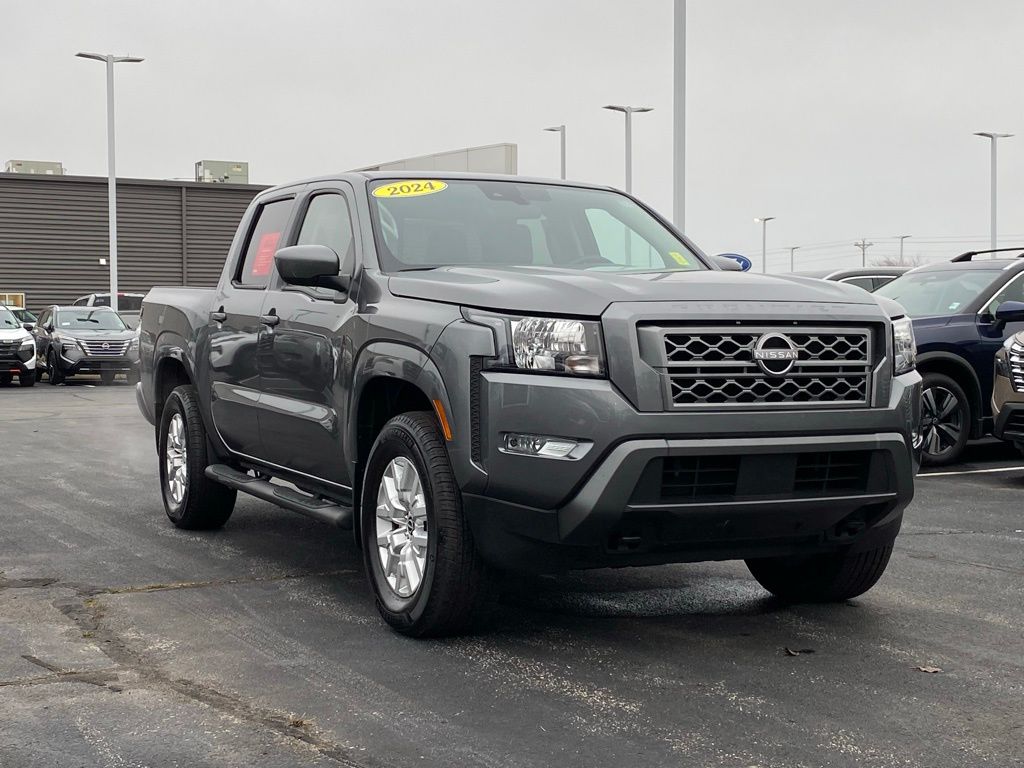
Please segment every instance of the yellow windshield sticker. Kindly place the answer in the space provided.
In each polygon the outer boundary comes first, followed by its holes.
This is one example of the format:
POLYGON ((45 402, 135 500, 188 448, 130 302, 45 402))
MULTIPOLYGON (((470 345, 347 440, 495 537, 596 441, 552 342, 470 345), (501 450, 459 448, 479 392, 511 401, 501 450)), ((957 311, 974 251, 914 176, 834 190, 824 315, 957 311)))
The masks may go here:
POLYGON ((447 183, 437 180, 405 180, 382 185, 374 189, 372 193, 377 198, 397 198, 412 197, 432 194, 442 191, 448 187, 447 183))
POLYGON ((669 256, 678 264, 684 266, 690 266, 689 260, 682 254, 678 252, 669 252, 669 256))

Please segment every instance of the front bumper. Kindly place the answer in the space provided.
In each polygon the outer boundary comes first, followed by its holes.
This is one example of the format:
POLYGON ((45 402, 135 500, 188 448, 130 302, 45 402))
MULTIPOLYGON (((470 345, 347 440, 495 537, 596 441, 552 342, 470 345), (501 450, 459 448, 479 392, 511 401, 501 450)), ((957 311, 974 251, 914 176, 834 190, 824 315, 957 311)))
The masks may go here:
POLYGON ((70 376, 81 374, 98 374, 106 372, 123 373, 130 373, 139 371, 139 360, 137 356, 113 357, 102 357, 82 356, 72 359, 61 355, 58 360, 58 364, 65 375, 70 376))
POLYGON ((20 376, 19 378, 24 375, 35 375, 35 369, 36 365, 34 348, 26 350, 19 350, 12 354, 0 356, 0 374, 20 376))
POLYGON ((464 487, 464 506, 483 557, 499 567, 533 571, 757 557, 871 547, 892 539, 899 530, 903 510, 912 499, 920 455, 914 446, 920 411, 920 378, 915 372, 894 378, 886 407, 841 410, 680 413, 643 413, 632 408, 608 381, 585 381, 511 373, 485 372, 479 419, 485 425, 475 467, 487 474, 485 483, 464 487), (593 441, 593 447, 581 460, 568 460, 511 455, 497 450, 502 432, 525 432, 593 441), (849 483, 815 482, 815 470, 828 476, 831 467, 857 466, 849 483), (683 478, 666 494, 666 478, 683 478), (725 473, 725 484, 711 488, 725 473))

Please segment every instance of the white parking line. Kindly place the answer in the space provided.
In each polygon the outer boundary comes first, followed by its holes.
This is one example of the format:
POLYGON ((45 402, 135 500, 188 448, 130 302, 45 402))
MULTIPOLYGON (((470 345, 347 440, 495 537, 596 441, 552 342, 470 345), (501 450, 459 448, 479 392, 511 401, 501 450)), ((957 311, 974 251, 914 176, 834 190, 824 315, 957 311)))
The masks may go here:
POLYGON ((935 472, 919 473, 917 477, 947 476, 982 473, 991 473, 1015 471, 1024 471, 1024 466, 1014 466, 1012 467, 1005 467, 981 469, 940 472, 935 472))

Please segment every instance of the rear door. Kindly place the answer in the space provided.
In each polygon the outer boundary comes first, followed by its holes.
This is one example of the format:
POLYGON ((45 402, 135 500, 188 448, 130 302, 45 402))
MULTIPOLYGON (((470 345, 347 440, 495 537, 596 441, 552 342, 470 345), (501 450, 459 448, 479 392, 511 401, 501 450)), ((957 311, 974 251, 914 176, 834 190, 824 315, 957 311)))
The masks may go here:
MULTIPOLYGON (((346 380, 345 360, 352 361, 351 322, 356 313, 356 301, 343 301, 336 290, 285 285, 276 274, 261 309, 265 318, 276 318, 275 324, 264 324, 259 340, 262 396, 259 415, 263 454, 272 463, 343 486, 350 486, 343 450, 344 419, 342 382, 346 380)), ((318 244, 330 247, 338 254, 343 274, 352 275, 356 261, 355 211, 351 188, 341 182, 312 185, 297 206, 299 210, 293 244, 318 244)))
POLYGON ((262 458, 257 414, 260 392, 260 379, 257 351, 261 323, 260 312, 271 277, 274 254, 281 244, 294 207, 294 196, 264 201, 249 219, 248 231, 230 279, 218 294, 211 308, 208 369, 211 383, 211 414, 217 430, 230 450, 253 457, 262 458))

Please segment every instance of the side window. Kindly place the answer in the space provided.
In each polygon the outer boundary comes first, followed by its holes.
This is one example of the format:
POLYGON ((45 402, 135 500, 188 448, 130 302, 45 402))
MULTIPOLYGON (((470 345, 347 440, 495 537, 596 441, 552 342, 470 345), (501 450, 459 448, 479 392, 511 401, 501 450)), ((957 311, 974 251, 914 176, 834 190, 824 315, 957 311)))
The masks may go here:
MULTIPOLYGON (((109 295, 98 295, 93 298, 91 306, 110 306, 110 300, 109 295)), ((88 306, 89 304, 87 300, 84 304, 88 306)))
POLYGON ((993 315, 1001 304, 1007 301, 1013 301, 1020 302, 1024 301, 1024 274, 1020 274, 1015 277, 1001 289, 999 290, 989 303, 984 311, 993 315))
POLYGON ((313 244, 324 245, 332 248, 338 255, 343 264, 351 260, 354 244, 351 217, 344 197, 339 194, 328 193, 315 196, 311 201, 306 211, 297 242, 298 245, 313 244))
POLYGON ((77 300, 73 303, 73 306, 84 306, 86 305, 88 301, 88 297, 84 297, 77 300))
POLYGON ((854 277, 840 281, 849 284, 854 285, 869 292, 873 291, 875 287, 873 278, 869 277, 854 277))
POLYGON ((276 252, 289 216, 293 201, 289 199, 268 203, 260 207, 250 234, 244 257, 235 278, 241 285, 257 287, 266 287, 273 265, 273 259, 276 252))

